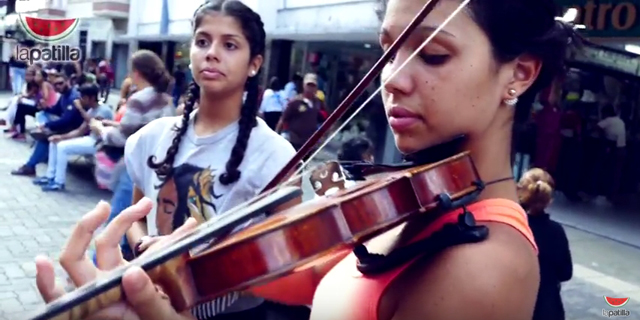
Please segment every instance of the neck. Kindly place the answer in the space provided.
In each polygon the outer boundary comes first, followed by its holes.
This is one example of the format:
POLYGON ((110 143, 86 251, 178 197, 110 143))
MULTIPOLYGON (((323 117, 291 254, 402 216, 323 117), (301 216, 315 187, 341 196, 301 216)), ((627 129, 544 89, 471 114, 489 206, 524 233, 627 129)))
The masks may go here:
POLYGON ((195 130, 197 135, 205 135, 212 134, 227 126, 240 118, 240 112, 242 105, 243 92, 235 93, 226 96, 207 94, 201 90, 201 93, 198 110, 198 116, 195 125, 195 130))
MULTIPOLYGON (((511 131, 509 125, 500 126, 498 123, 490 127, 498 129, 490 129, 482 135, 467 137, 464 141, 458 151, 469 150, 481 180, 487 185, 480 195, 475 200, 475 202, 490 199, 500 198, 518 202, 515 182, 510 180, 493 183, 492 182, 512 176, 510 156, 510 143, 505 143, 505 138, 511 139, 511 131)), ((402 244, 412 239, 428 225, 433 222, 433 218, 429 215, 424 215, 424 218, 420 218, 410 222, 403 229, 397 243, 402 244)))
POLYGON ((312 99, 316 96, 315 95, 307 93, 304 93, 303 96, 304 97, 308 99, 312 99))
POLYGON ((141 80, 133 84, 135 85, 137 90, 141 90, 146 88, 151 87, 150 83, 146 82, 148 81, 141 80))
POLYGON ((495 124, 486 132, 480 136, 469 137, 463 150, 469 150, 472 158, 476 166, 481 179, 484 183, 488 184, 483 192, 478 196, 477 201, 494 198, 502 198, 518 202, 515 181, 511 180, 503 181, 492 184, 492 182, 513 176, 511 165, 511 144, 504 141, 511 141, 511 131, 510 126, 506 125, 495 124))

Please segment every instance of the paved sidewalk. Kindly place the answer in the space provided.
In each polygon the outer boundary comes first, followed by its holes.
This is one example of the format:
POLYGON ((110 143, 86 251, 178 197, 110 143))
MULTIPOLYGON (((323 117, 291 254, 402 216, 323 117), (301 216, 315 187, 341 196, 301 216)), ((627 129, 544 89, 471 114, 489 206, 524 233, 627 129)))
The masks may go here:
POLYGON ((640 208, 635 208, 632 206, 618 208, 605 204, 594 201, 587 203, 572 203, 565 199, 563 195, 557 194, 549 211, 555 220, 565 225, 630 245, 640 248, 640 208))
POLYGON ((594 320, 603 318, 602 314, 603 310, 614 310, 604 302, 604 296, 619 298, 627 297, 631 300, 623 307, 631 313, 626 319, 640 319, 640 259, 640 249, 630 246, 570 227, 565 228, 570 243, 574 265, 574 271, 573 278, 568 282, 563 284, 562 293, 567 320, 594 320))
MULTIPOLYGON (((73 174, 68 174, 67 191, 63 193, 43 193, 39 187, 34 186, 29 178, 11 176, 9 172, 26 162, 32 150, 28 144, 14 141, 0 136, 0 320, 26 319, 25 312, 32 311, 41 306, 42 301, 35 287, 35 272, 34 257, 40 253, 56 259, 72 227, 80 217, 94 206, 101 199, 110 200, 110 194, 99 190, 90 177, 80 178, 73 174)), ((9 98, 7 94, 0 94, 0 105, 6 104, 9 98)), ((47 165, 39 165, 38 170, 42 175, 47 165)), ((60 276, 64 274, 59 270, 60 276)), ((1 111, 0 116, 5 116, 1 111)))

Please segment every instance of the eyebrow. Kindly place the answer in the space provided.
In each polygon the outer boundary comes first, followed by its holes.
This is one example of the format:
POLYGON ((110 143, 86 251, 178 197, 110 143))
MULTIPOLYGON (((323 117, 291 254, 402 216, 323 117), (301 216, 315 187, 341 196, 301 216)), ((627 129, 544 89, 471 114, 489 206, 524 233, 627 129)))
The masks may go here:
MULTIPOLYGON (((226 38, 241 38, 241 35, 237 34, 222 34, 221 37, 226 38)), ((203 31, 198 31, 197 30, 196 35, 199 34, 209 37, 213 37, 209 32, 203 31)))
MULTIPOLYGON (((411 35, 412 36, 420 35, 421 36, 425 38, 432 34, 436 31, 438 27, 432 26, 426 26, 421 25, 416 28, 411 35)), ((390 35, 389 29, 383 28, 379 33, 380 36, 388 37, 392 37, 390 35)), ((442 29, 439 33, 447 36, 455 38, 455 36, 451 33, 447 31, 442 29)))

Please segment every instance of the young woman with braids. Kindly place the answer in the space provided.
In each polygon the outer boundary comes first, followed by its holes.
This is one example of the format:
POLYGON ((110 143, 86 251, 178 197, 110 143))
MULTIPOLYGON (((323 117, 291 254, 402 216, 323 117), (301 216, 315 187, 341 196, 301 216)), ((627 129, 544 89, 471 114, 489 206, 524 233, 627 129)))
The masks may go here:
MULTIPOLYGON (((250 291, 255 294, 292 304, 312 304, 311 320, 410 320, 419 319, 442 320, 532 320, 540 279, 537 249, 525 212, 519 204, 516 184, 512 176, 511 143, 515 109, 531 107, 517 104, 517 98, 527 91, 534 92, 546 87, 558 72, 562 72, 567 44, 574 34, 573 29, 554 19, 559 13, 552 0, 471 0, 467 7, 449 21, 430 43, 409 61, 411 55, 462 3, 458 0, 442 0, 401 47, 382 72, 381 78, 385 83, 382 94, 385 111, 398 149, 404 154, 420 157, 421 151, 462 136, 461 145, 449 144, 455 150, 442 156, 469 149, 485 188, 465 212, 460 208, 437 216, 429 215, 408 222, 366 243, 368 251, 384 255, 379 259, 391 259, 387 254, 428 237, 448 223, 456 223, 461 216, 468 222, 472 215, 477 223, 488 229, 490 235, 481 242, 452 246, 437 253, 427 254, 418 251, 409 262, 397 261, 399 266, 374 274, 364 274, 357 267, 359 258, 352 254, 305 272, 294 274, 250 291)), ((129 310, 144 320, 182 319, 156 289, 141 269, 129 269, 123 280, 129 310)), ((387 50, 425 4, 427 0, 382 0, 380 45, 387 50)), ((76 231, 63 255, 67 272, 87 281, 94 279, 96 270, 84 265, 80 259, 89 243, 94 221, 100 221, 100 205, 76 231)), ((144 216, 150 203, 142 201, 120 216, 102 235, 101 241, 106 244, 124 231, 136 217, 144 216)), ((41 291, 47 300, 58 295, 53 288, 53 267, 38 262, 38 277, 41 291)), ((114 246, 107 244, 98 249, 99 255, 110 262, 109 268, 122 263, 117 256, 108 256, 114 246)), ((359 251, 358 256, 363 257, 366 252, 359 251)))
MULTIPOLYGON (((261 17, 241 2, 236 0, 207 1, 195 12, 190 56, 194 81, 189 85, 183 115, 179 117, 165 117, 152 122, 128 138, 125 151, 126 168, 134 184, 133 202, 146 207, 149 212, 145 221, 138 221, 127 235, 128 239, 141 239, 140 235, 159 236, 169 235, 186 222, 188 218, 206 219, 226 211, 249 200, 258 194, 296 153, 289 143, 269 128, 265 122, 257 117, 259 71, 262 66, 266 37, 261 17), (246 90, 246 98, 243 104, 243 95, 246 90), (148 199, 156 200, 153 204, 148 199)), ((195 307, 191 313, 198 319, 266 319, 267 314, 278 314, 279 319, 298 319, 308 317, 310 308, 279 305, 248 294, 232 293, 229 295, 195 307)), ((97 267, 108 270, 114 266, 98 253, 97 267)), ((160 237, 152 237, 149 243, 130 243, 137 249, 143 248, 160 237)), ((143 93, 143 88, 133 96, 143 93)))

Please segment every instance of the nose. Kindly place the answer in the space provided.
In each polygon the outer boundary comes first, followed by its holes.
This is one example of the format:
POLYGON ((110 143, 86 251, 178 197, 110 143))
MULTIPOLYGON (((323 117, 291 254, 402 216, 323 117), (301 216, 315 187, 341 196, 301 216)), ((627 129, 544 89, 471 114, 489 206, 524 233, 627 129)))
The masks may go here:
POLYGON ((408 94, 412 92, 414 88, 414 83, 412 77, 413 69, 411 65, 413 61, 409 62, 404 67, 400 68, 410 56, 411 53, 401 48, 397 53, 393 61, 386 66, 381 74, 381 80, 384 84, 384 90, 391 94, 408 94))
POLYGON ((207 51, 206 58, 207 61, 219 61, 219 55, 220 49, 221 49, 218 41, 214 40, 209 47, 207 51))

